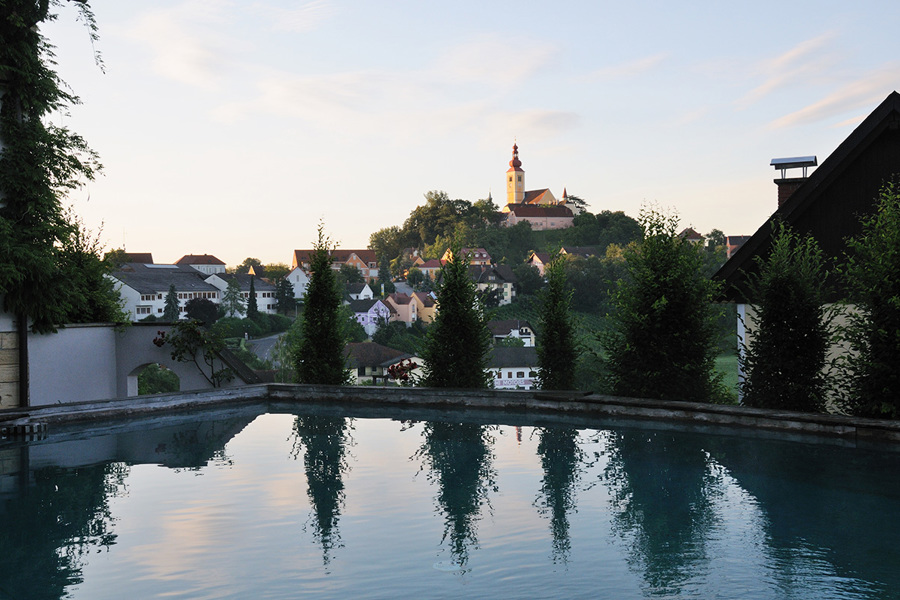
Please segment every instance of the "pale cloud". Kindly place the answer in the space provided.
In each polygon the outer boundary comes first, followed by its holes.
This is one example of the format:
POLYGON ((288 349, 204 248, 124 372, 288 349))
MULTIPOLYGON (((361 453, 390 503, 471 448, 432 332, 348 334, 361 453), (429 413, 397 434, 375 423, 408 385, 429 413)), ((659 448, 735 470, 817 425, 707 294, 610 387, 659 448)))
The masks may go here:
POLYGON ((815 38, 802 42, 779 56, 762 62, 753 71, 765 77, 765 81, 740 98, 736 104, 741 109, 746 108, 772 93, 789 86, 804 85, 833 76, 835 72, 835 56, 827 51, 836 37, 834 33, 829 32, 815 38))
POLYGON ((555 46, 545 43, 526 43, 522 40, 505 40, 498 37, 490 36, 450 48, 437 61, 432 70, 443 75, 449 82, 517 85, 528 79, 538 71, 551 63, 557 51, 555 46))
POLYGON ((604 80, 621 79, 633 77, 642 74, 655 68, 663 62, 667 57, 668 53, 660 53, 653 55, 641 58, 628 62, 600 69, 593 72, 588 76, 588 79, 595 80, 604 80))
POLYGON ((511 127, 513 131, 528 132, 545 136, 553 136, 576 128, 581 120, 579 115, 571 112, 552 110, 531 110, 513 114, 510 118, 511 127))
POLYGON ((900 88, 900 63, 895 62, 886 65, 882 68, 846 85, 822 99, 799 110, 784 116, 769 124, 769 128, 774 129, 811 123, 827 119, 844 113, 874 106, 886 97, 888 92, 900 88))
POLYGON ((273 30, 296 32, 305 32, 313 30, 322 22, 333 16, 338 12, 333 3, 327 0, 314 0, 293 8, 287 9, 263 3, 255 3, 251 10, 271 21, 273 30))
POLYGON ((210 0, 192 0, 171 8, 147 11, 140 15, 132 26, 126 32, 130 39, 145 43, 152 53, 152 65, 155 72, 164 77, 194 86, 210 89, 216 88, 223 78, 229 58, 234 49, 234 42, 216 32, 226 20, 225 12, 231 7, 229 3, 210 0))

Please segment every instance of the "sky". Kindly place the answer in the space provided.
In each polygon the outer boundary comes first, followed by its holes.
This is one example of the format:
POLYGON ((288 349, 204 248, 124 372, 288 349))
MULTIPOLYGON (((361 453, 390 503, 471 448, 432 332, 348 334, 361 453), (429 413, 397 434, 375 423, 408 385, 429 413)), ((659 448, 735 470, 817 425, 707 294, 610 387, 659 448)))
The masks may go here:
POLYGON ((900 4, 895 1, 690 2, 530 1, 453 2, 328 0, 155 0, 151 2, 91 0, 101 39, 94 45, 72 6, 58 7, 59 18, 41 31, 56 48, 57 72, 83 102, 53 119, 82 135, 101 157, 104 173, 67 198, 77 214, 109 247, 152 253, 156 263, 174 262, 185 254, 213 254, 233 267, 248 257, 290 264, 293 250, 312 247, 319 223, 342 248, 366 248, 371 232, 402 223, 430 189, 473 202, 491 195, 498 205, 505 204, 505 176, 514 142, 518 144, 527 190, 548 188, 559 198, 564 189, 588 201, 590 211, 622 211, 633 217, 650 204, 678 213, 682 225, 706 233, 716 227, 729 235, 752 234, 777 205, 771 158, 816 155, 820 164, 891 91, 900 89, 900 4), (101 54, 104 70, 95 65, 95 51, 101 54))

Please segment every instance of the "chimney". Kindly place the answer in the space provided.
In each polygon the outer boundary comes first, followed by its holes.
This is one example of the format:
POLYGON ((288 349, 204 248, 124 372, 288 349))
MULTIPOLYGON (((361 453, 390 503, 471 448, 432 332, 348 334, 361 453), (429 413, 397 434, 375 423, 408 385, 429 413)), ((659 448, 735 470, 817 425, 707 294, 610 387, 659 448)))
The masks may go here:
POLYGON ((774 180, 778 188, 778 207, 780 208, 806 180, 808 178, 807 171, 808 167, 813 166, 817 166, 817 156, 805 156, 803 157, 777 158, 772 159, 770 163, 776 170, 780 170, 781 177, 774 180), (802 177, 786 177, 786 170, 794 168, 802 168, 802 177))

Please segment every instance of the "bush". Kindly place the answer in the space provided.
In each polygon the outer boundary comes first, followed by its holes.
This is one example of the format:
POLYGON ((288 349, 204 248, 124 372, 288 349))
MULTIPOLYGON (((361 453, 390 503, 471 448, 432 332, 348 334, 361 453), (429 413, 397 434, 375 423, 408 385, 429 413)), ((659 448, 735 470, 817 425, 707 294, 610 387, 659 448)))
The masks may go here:
POLYGON ((725 401, 720 375, 713 370, 716 354, 716 312, 712 301, 719 286, 703 274, 703 259, 698 248, 676 235, 678 219, 654 209, 643 209, 639 219, 644 231, 643 242, 624 249, 626 278, 621 279, 613 296, 614 313, 609 330, 600 334, 608 373, 607 383, 612 393, 623 396, 692 401, 725 401))
POLYGON ((180 390, 180 381, 178 376, 172 371, 154 363, 146 367, 138 376, 138 395, 147 395, 151 394, 176 392, 180 390))
POLYGON ((740 362, 746 378, 741 385, 743 403, 749 406, 815 412, 824 411, 827 382, 824 370, 830 341, 830 319, 825 307, 826 292, 825 281, 827 275, 821 250, 812 237, 800 238, 783 223, 773 224, 774 232, 771 250, 767 258, 757 257, 760 272, 749 277, 750 298, 757 310, 756 327, 747 326, 750 341, 740 362))

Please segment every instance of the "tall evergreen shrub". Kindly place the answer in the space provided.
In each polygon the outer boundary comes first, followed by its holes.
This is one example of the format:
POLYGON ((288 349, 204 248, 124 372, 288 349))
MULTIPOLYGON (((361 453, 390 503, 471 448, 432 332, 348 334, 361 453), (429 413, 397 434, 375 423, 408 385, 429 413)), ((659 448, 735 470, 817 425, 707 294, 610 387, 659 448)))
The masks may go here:
POLYGON ((599 335, 605 355, 607 385, 612 393, 624 396, 705 402, 726 400, 720 376, 713 371, 716 353, 716 310, 712 302, 719 286, 703 274, 702 249, 676 235, 677 216, 665 214, 656 208, 643 208, 639 218, 644 234, 643 242, 625 249, 625 277, 619 281, 613 296, 614 311, 609 330, 599 335))
POLYGON ((843 334, 851 352, 845 356, 844 364, 848 394, 847 407, 853 414, 882 418, 900 418, 900 180, 895 178, 881 189, 875 214, 862 220, 863 231, 859 237, 848 240, 848 252, 842 274, 849 290, 849 300, 854 306, 843 334))
POLYGON ((741 385, 744 404, 749 406, 815 412, 824 411, 827 385, 825 369, 828 349, 831 341, 830 327, 831 317, 825 306, 827 274, 822 253, 813 237, 800 238, 783 223, 773 223, 774 233, 771 251, 766 258, 758 257, 759 273, 749 278, 752 302, 756 311, 755 325, 746 327, 751 341, 745 346, 741 364, 746 377, 741 385))
POLYGON ((427 386, 446 388, 486 388, 492 380, 486 371, 491 340, 483 305, 475 284, 468 274, 469 258, 462 255, 459 244, 454 243, 452 247, 452 257, 441 269, 441 280, 437 290, 438 310, 433 323, 429 326, 422 354, 424 375, 423 384, 427 386))
POLYGON ((341 296, 338 290, 332 264, 331 252, 334 247, 330 239, 325 236, 324 227, 321 223, 318 228, 318 240, 314 243, 310 264, 311 274, 304 300, 304 310, 301 318, 302 326, 301 334, 293 349, 293 358, 298 382, 303 383, 341 385, 348 382, 350 374, 345 361, 345 330, 340 319, 341 296))
POLYGON ((546 267, 547 287, 538 294, 541 299, 540 316, 540 335, 537 341, 537 352, 539 368, 538 383, 540 389, 551 390, 566 390, 575 388, 575 372, 577 357, 575 337, 575 328, 569 311, 573 292, 568 287, 563 255, 557 255, 546 267))

